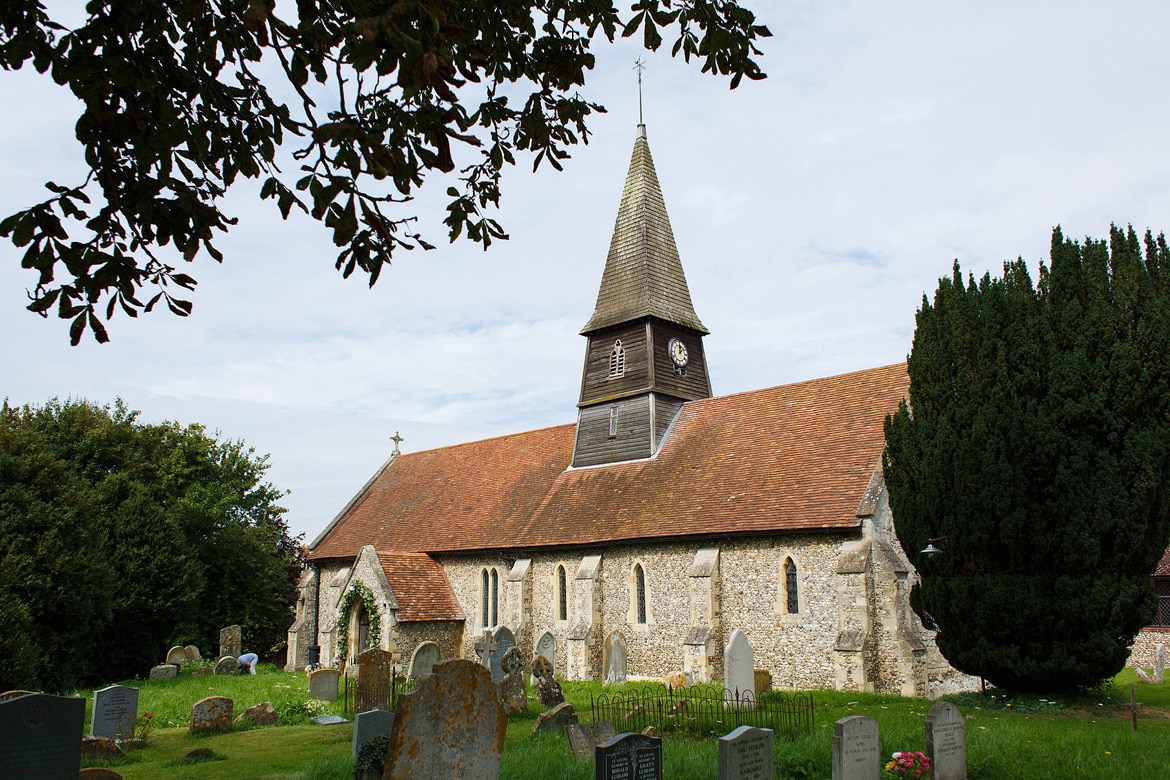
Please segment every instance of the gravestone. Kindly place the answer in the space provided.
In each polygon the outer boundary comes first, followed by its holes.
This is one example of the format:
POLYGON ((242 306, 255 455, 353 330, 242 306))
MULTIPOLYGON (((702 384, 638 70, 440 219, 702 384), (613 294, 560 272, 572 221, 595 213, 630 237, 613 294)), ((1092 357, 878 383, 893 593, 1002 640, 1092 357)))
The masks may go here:
POLYGON ((564 729, 572 754, 579 761, 588 763, 594 760, 597 746, 603 744, 616 737, 617 733, 613 723, 608 721, 600 721, 589 723, 577 723, 566 725, 564 729))
POLYGON ((249 722, 256 725, 276 725, 279 721, 279 716, 271 702, 266 701, 248 708, 236 718, 236 722, 249 722))
POLYGON ((556 656, 557 643, 555 637, 549 632, 545 632, 538 641, 535 647, 535 655, 541 656, 548 661, 549 677, 555 676, 556 656))
POLYGON ((214 671, 214 675, 233 675, 238 673, 239 665, 236 656, 226 655, 220 658, 216 664, 214 671))
POLYGON ((749 726, 741 726, 719 739, 718 780, 772 780, 774 776, 774 732, 770 729, 756 728, 749 726))
POLYGON ((516 646, 516 641, 512 631, 505 626, 498 626, 492 633, 491 642, 495 647, 490 650, 488 665, 494 682, 499 683, 504 677, 506 673, 503 667, 503 657, 508 651, 516 646))
POLYGON ((184 648, 187 661, 198 661, 202 660, 200 652, 197 646, 192 645, 188 645, 184 648))
POLYGON ((82 697, 65 697, 37 693, 23 695, 0 703, 0 780, 75 780, 79 775, 83 726, 87 701, 82 697))
POLYGON ((372 709, 383 709, 389 711, 394 668, 392 653, 378 648, 372 648, 360 654, 357 658, 357 666, 358 670, 355 694, 355 711, 359 712, 372 709))
POLYGON ((420 644, 413 653, 410 664, 408 674, 413 679, 432 672, 433 666, 441 660, 441 653, 438 644, 428 641, 420 644))
POLYGON ((728 698, 741 699, 746 698, 753 702, 755 695, 755 679, 754 652, 746 635, 741 629, 734 629, 724 651, 724 685, 728 698))
POLYGON ((34 691, 30 691, 17 689, 15 690, 10 690, 0 694, 0 702, 2 702, 22 696, 34 693, 34 691))
POLYGON ((177 665, 184 663, 188 660, 186 650, 183 646, 174 646, 166 653, 165 663, 177 665))
POLYGON ((480 639, 475 642, 473 646, 478 661, 484 666, 490 669, 490 662, 491 654, 498 648, 498 644, 494 640, 491 629, 485 628, 483 634, 480 639))
POLYGON ((603 650, 603 662, 604 670, 603 685, 616 685, 626 682, 627 658, 627 644, 623 635, 619 632, 613 632, 606 638, 603 650))
POLYGON ((94 692, 91 721, 90 735, 115 740, 129 740, 134 738, 137 722, 139 689, 120 685, 112 685, 94 692))
POLYGON ((662 780, 662 741, 660 737, 651 737, 640 734, 622 733, 595 748, 596 776, 597 780, 662 780))
POLYGON ((882 768, 881 762, 879 724, 876 719, 860 716, 849 716, 835 722, 832 744, 832 780, 880 780, 882 768))
POLYGON ((211 696, 200 700, 193 704, 191 710, 189 729, 189 735, 192 736, 203 733, 228 733, 232 730, 234 701, 230 698, 219 696, 211 696))
POLYGON ((394 719, 394 713, 379 709, 375 709, 357 713, 355 717, 351 755, 356 757, 362 746, 369 740, 377 736, 390 733, 394 719))
POLYGON ((308 677, 308 693, 310 698, 331 702, 336 700, 338 696, 340 673, 337 669, 321 669, 310 673, 308 677))
POLYGON ((384 780, 411 780, 419 778, 458 778, 462 780, 497 780, 507 727, 507 720, 489 670, 471 660, 453 659, 437 663, 432 674, 424 677, 414 690, 399 696, 387 756, 384 780))
POLYGON ((161 664, 151 668, 149 675, 149 679, 154 680, 172 679, 177 677, 179 672, 179 667, 171 664, 161 664))
POLYGON ((571 703, 563 701, 550 709, 538 715, 532 731, 534 733, 541 731, 552 731, 558 733, 563 733, 566 726, 578 723, 578 717, 571 703))
POLYGON ((1167 653, 1165 645, 1159 644, 1156 649, 1154 669, 1154 682, 1161 685, 1164 681, 1165 669, 1167 657, 1167 653))
POLYGON ((238 625, 234 625, 221 629, 220 634, 220 642, 219 657, 230 656, 236 659, 241 654, 242 640, 242 628, 238 625))
POLYGON ((959 708, 950 702, 938 701, 931 708, 927 716, 925 726, 925 751, 931 762, 931 777, 935 780, 966 780, 967 773, 965 733, 965 720, 959 708))
POLYGON ((349 720, 343 717, 335 715, 325 715, 312 718, 310 722, 314 725, 320 725, 324 726, 345 724, 349 722, 349 720))
POLYGON ((498 682, 501 700, 508 715, 517 711, 526 711, 528 706, 527 688, 528 684, 528 677, 524 670, 523 656, 518 647, 512 647, 506 652, 501 661, 501 665, 506 675, 498 682))

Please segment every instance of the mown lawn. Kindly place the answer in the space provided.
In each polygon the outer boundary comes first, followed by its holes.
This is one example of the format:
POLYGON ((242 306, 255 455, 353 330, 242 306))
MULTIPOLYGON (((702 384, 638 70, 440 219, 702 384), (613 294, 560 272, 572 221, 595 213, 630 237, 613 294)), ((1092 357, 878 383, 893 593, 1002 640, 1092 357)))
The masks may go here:
MULTIPOLYGON (((129 780, 172 778, 179 780, 347 780, 353 776, 350 755, 352 725, 310 726, 309 717, 323 713, 308 703, 306 675, 262 668, 257 677, 182 677, 167 681, 123 681, 140 689, 140 712, 152 712, 155 728, 144 747, 109 765, 129 780), (282 718, 279 726, 235 730, 227 735, 188 737, 186 726, 192 702, 209 695, 227 695, 236 702, 236 712, 263 701, 271 701, 282 718), (195 748, 210 748, 214 759, 182 764, 179 757, 195 748)), ((976 693, 950 698, 966 716, 969 774, 972 780, 1013 780, 1017 778, 1117 778, 1163 780, 1170 776, 1170 683, 1154 686, 1136 683, 1137 699, 1143 702, 1137 733, 1132 732, 1127 710, 1128 684, 1137 678, 1126 669, 1099 694, 1066 698, 982 696, 976 693)), ((816 724, 811 735, 776 743, 777 778, 830 778, 833 722, 848 715, 865 715, 880 720, 883 752, 924 749, 923 720, 931 705, 930 700, 830 691, 815 691, 816 724)), ((546 780, 550 778, 593 778, 593 766, 572 760, 564 735, 530 733, 539 707, 533 699, 533 711, 510 721, 500 777, 509 780, 546 780)), ((709 780, 717 775, 717 742, 667 734, 664 743, 664 776, 672 780, 709 780)), ((602 692, 598 683, 563 683, 565 693, 585 720, 589 719, 590 695, 602 692)), ((342 714, 340 701, 325 708, 327 714, 342 714)))

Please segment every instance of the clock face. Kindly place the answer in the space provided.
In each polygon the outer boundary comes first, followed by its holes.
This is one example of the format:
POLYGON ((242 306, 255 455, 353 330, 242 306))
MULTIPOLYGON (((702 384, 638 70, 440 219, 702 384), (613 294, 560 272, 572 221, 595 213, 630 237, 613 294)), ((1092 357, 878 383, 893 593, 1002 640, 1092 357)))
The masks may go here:
POLYGON ((687 365, 688 359, 688 352, 686 347, 680 339, 672 338, 668 343, 668 352, 674 365, 681 368, 687 365))

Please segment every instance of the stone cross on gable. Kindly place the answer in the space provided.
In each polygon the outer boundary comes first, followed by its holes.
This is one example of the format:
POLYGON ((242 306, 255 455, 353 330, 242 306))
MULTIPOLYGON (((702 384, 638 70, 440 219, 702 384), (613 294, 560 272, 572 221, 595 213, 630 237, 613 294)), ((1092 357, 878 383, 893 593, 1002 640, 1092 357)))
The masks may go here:
POLYGON ((490 668, 490 662, 491 654, 500 648, 499 642, 493 637, 490 629, 485 628, 483 637, 474 644, 474 647, 482 665, 490 668))
POLYGON ((391 439, 394 443, 394 448, 391 455, 395 456, 400 455, 399 444, 404 441, 404 437, 401 437, 399 432, 397 430, 395 434, 391 439))

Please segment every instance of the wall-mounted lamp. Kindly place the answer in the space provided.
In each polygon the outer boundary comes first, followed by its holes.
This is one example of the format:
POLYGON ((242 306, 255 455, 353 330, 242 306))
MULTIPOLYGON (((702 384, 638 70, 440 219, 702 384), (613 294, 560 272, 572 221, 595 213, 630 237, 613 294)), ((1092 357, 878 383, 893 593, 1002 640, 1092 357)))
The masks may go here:
POLYGON ((947 536, 942 536, 929 539, 926 547, 921 550, 921 553, 927 555, 934 555, 943 552, 943 550, 949 537, 947 536))

